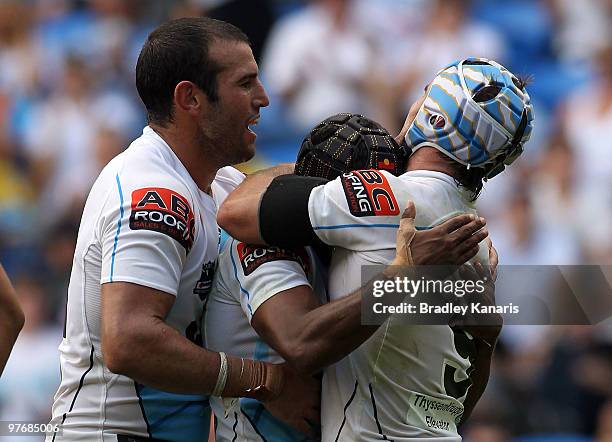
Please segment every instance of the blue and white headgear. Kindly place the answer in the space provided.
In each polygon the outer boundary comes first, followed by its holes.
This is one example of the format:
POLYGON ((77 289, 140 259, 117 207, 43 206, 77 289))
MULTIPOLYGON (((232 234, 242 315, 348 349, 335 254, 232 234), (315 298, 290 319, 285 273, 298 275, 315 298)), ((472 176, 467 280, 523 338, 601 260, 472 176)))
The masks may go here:
POLYGON ((426 146, 434 147, 463 165, 485 169, 485 177, 490 178, 498 174, 508 165, 512 164, 523 151, 523 145, 530 137, 533 126, 534 115, 529 96, 521 82, 508 70, 494 61, 482 58, 470 58, 454 63, 441 70, 430 85, 425 99, 406 135, 405 142, 413 151, 426 146), (487 94, 478 94, 486 88, 487 94))

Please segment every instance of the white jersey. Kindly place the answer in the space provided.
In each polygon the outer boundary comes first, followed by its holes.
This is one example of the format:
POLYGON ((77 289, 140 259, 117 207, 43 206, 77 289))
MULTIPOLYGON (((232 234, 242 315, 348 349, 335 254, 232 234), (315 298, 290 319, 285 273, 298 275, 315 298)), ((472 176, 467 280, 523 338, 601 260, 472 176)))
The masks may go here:
MULTIPOLYGON (((79 230, 69 287, 64 338, 59 348, 62 380, 54 400, 51 424, 60 425, 61 435, 49 435, 47 441, 116 441, 119 434, 173 441, 205 440, 209 430, 210 410, 207 396, 171 394, 142 385, 127 377, 110 372, 104 362, 101 346, 101 284, 121 281, 137 284, 159 290, 176 297, 165 322, 198 345, 202 344, 200 323, 204 301, 211 288, 214 268, 218 255, 219 231, 216 221, 217 206, 245 176, 233 168, 221 168, 212 186, 213 197, 200 190, 174 152, 152 129, 146 127, 142 135, 106 166, 94 184, 86 202, 79 230)), ((125 321, 129 321, 130 312, 125 312, 125 321)))
MULTIPOLYGON (((283 291, 303 285, 311 286, 322 302, 326 302, 324 278, 316 255, 308 248, 291 250, 274 247, 250 246, 229 237, 223 232, 221 249, 213 289, 207 302, 204 323, 205 347, 213 351, 223 351, 230 355, 275 363, 283 362, 283 358, 264 342, 250 325, 251 319, 259 307, 269 299, 283 291)), ((286 425, 267 412, 259 401, 242 397, 234 407, 226 411, 221 399, 211 396, 210 403, 217 418, 216 441, 263 441, 275 442, 306 441, 307 437, 286 425)))
MULTIPOLYGON (((463 332, 454 333, 449 326, 415 326, 400 324, 397 317, 391 316, 369 339, 351 354, 326 370, 323 381, 322 412, 323 441, 378 441, 382 440, 409 441, 427 438, 451 441, 460 441, 456 426, 463 412, 463 403, 470 383, 468 376, 471 366, 466 349, 474 345, 463 332)), ((422 170, 409 172, 397 177, 383 171, 358 171, 350 173, 312 191, 309 201, 309 212, 312 225, 321 240, 336 247, 329 273, 329 295, 332 300, 346 295, 361 285, 361 266, 370 264, 388 264, 395 255, 396 232, 402 212, 409 198, 416 204, 416 228, 430 228, 459 213, 476 213, 467 192, 459 188, 452 177, 442 173, 422 170)), ((482 246, 478 258, 487 263, 486 250, 482 246)))

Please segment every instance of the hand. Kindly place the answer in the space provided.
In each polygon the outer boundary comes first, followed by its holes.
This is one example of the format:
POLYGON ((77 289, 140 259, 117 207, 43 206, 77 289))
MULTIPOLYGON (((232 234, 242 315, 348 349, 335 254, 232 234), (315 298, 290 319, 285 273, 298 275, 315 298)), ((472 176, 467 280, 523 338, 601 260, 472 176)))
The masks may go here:
POLYGON ((488 247, 489 267, 490 272, 491 276, 493 282, 495 282, 497 278, 497 268, 499 260, 497 251, 493 245, 492 241, 487 237, 486 242, 488 247))
POLYGON ((395 266, 409 266, 414 264, 410 248, 411 248, 411 244, 416 234, 415 222, 416 210, 414 203, 409 200, 402 214, 400 221, 400 225, 396 235, 396 256, 390 265, 395 266))
POLYGON ((272 399, 262 401, 266 409, 273 415, 295 429, 312 438, 318 437, 320 432, 320 418, 321 384, 320 380, 312 376, 299 376, 286 364, 279 364, 274 367, 282 371, 284 380, 280 392, 272 399))
MULTIPOLYGON (((453 328, 464 330, 474 337, 483 341, 488 347, 493 348, 502 329, 503 321, 503 317, 497 313, 492 313, 488 314, 480 314, 472 315, 468 314, 465 316, 456 315, 451 318, 449 325, 453 328)), ((462 301, 468 303, 474 303, 478 302, 482 306, 495 306, 495 287, 493 277, 489 268, 484 267, 479 261, 473 266, 467 264, 461 267, 458 271, 461 279, 465 281, 470 280, 476 282, 481 281, 485 284, 483 293, 473 293, 464 297, 462 301)), ((497 262, 494 263, 496 268, 497 262)), ((495 260, 497 255, 495 252, 495 260)))
POLYGON ((431 229, 423 231, 417 231, 409 244, 409 249, 412 256, 412 260, 415 265, 462 265, 477 254, 480 242, 489 236, 485 226, 487 221, 472 214, 462 214, 454 217, 431 229))

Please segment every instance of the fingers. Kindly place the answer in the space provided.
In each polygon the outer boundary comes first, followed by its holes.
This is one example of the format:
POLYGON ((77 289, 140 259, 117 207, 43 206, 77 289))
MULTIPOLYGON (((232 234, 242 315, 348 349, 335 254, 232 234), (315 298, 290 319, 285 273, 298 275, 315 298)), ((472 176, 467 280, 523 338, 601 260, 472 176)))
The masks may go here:
POLYGON ((499 261, 499 257, 497 251, 490 240, 489 241, 490 245, 489 246, 489 264, 490 268, 491 276, 494 282, 497 278, 497 268, 499 261))
POLYGON ((479 275, 475 268, 471 265, 470 264, 466 264, 459 267, 458 272, 460 277, 465 280, 471 280, 478 279, 479 275))
POLYGON ((414 223, 414 219, 416 216, 416 208, 414 204, 411 200, 408 200, 406 207, 404 210, 401 218, 403 220, 407 218, 411 218, 414 223))
MULTIPOLYGON (((397 249, 396 260, 401 261, 405 254, 402 248, 402 241, 406 242, 406 238, 410 238, 409 249, 413 263, 422 264, 444 264, 461 265, 473 257, 478 253, 478 244, 489 236, 485 220, 473 214, 458 215, 427 231, 415 233, 411 236, 403 233, 401 227, 397 239, 397 249)), ((412 207, 407 206, 406 211, 410 214, 412 207)))
POLYGON ((453 263, 456 265, 460 265, 464 264, 477 255, 479 249, 478 245, 472 247, 465 250, 458 255, 457 262, 453 263))
POLYGON ((312 438, 317 438, 320 434, 320 398, 316 403, 311 405, 303 404, 294 409, 291 418, 286 420, 288 424, 303 433, 306 434, 312 438))
POLYGON ((416 209, 414 203, 410 200, 408 200, 406 207, 403 212, 400 221, 400 226, 399 231, 402 236, 404 236, 404 240, 412 240, 412 237, 416 231, 414 225, 416 214, 416 209))
POLYGON ((489 250, 489 262, 490 266, 495 267, 497 267, 499 261, 499 257, 496 249, 492 246, 489 250))
POLYGON ((483 266, 480 262, 477 262, 472 265, 468 263, 461 266, 458 270, 459 275, 463 280, 482 281, 486 282, 491 281, 491 276, 489 271, 487 267, 483 266))
POLYGON ((478 226, 474 231, 475 231, 481 228, 486 224, 483 218, 479 218, 472 214, 462 214, 453 217, 439 225, 440 228, 443 229, 444 233, 451 233, 461 228, 474 223, 478 226))
POLYGON ((396 244, 396 256, 393 262, 396 265, 412 265, 413 263, 412 253, 410 249, 413 240, 416 234, 416 229, 414 225, 416 213, 416 209, 414 203, 409 199, 403 213, 400 222, 400 226, 397 233, 396 244))
POLYGON ((462 214, 453 217, 447 220, 438 226, 444 233, 448 234, 469 223, 473 221, 473 215, 467 214, 462 214))
MULTIPOLYGON (((477 217, 473 215, 469 215, 474 218, 468 223, 463 225, 450 234, 451 238, 455 244, 463 242, 471 238, 478 233, 486 229, 486 221, 482 218, 477 217)), ((483 236, 476 242, 482 241, 488 234, 483 236)))
POLYGON ((491 273, 488 267, 483 266, 481 262, 475 262, 474 267, 478 275, 481 280, 487 281, 491 280, 491 273))
POLYGON ((472 234, 466 238, 461 240, 453 240, 453 244, 456 249, 458 254, 461 255, 469 250, 475 249, 478 250, 479 243, 488 237, 488 228, 484 227, 472 234))
POLYGON ((461 278, 465 280, 471 280, 475 281, 480 280, 485 282, 492 282, 491 274, 488 267, 483 266, 481 262, 477 262, 472 265, 468 263, 463 265, 459 267, 458 272, 461 278))

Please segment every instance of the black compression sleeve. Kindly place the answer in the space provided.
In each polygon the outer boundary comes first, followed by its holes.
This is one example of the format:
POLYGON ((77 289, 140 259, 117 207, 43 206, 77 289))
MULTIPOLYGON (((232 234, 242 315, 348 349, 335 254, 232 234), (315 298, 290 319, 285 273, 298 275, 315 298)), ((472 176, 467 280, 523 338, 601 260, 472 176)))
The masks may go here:
POLYGON ((261 235, 266 244, 289 248, 312 245, 318 239, 310 223, 308 208, 309 197, 312 189, 326 183, 326 179, 291 175, 280 175, 272 181, 262 197, 259 210, 259 222, 261 235))

